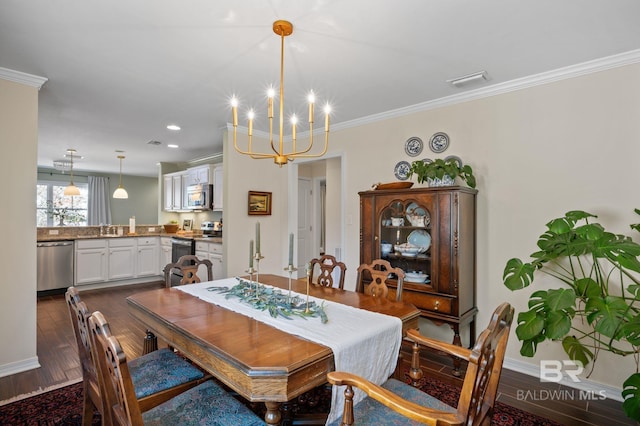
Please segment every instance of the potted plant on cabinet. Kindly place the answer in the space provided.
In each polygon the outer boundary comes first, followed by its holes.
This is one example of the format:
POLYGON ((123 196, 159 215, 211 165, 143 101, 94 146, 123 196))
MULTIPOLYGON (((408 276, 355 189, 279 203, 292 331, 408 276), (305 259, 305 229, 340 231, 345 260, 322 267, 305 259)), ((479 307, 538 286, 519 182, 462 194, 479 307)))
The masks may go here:
MULTIPOLYGON (((531 255, 532 260, 527 263, 515 258, 508 261, 504 270, 503 281, 510 290, 517 290, 529 286, 534 280, 534 272, 539 271, 558 279, 563 285, 557 289, 534 291, 529 298, 529 310, 518 314, 516 335, 522 342, 520 353, 524 356, 533 356, 539 343, 545 340, 560 341, 570 359, 580 362, 585 366, 597 360, 598 353, 603 350, 622 356, 633 356, 637 369, 623 384, 623 407, 628 417, 640 421, 640 330, 640 246, 629 237, 608 232, 600 224, 589 221, 598 216, 582 211, 572 211, 547 223, 547 231, 540 236, 537 243, 539 250, 531 255)), ((631 228, 640 231, 640 224, 632 224, 631 228)))
POLYGON ((464 165, 458 160, 454 158, 448 158, 446 159, 437 159, 431 162, 427 162, 420 160, 413 162, 408 173, 409 178, 416 174, 418 183, 428 182, 430 186, 450 186, 454 184, 456 177, 460 177, 470 188, 475 188, 476 182, 471 165, 464 165))

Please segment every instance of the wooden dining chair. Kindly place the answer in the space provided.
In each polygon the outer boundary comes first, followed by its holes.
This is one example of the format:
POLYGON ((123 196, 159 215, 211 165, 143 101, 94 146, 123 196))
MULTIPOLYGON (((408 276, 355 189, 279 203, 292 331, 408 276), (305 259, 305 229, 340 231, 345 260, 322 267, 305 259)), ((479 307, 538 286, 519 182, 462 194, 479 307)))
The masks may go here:
POLYGON ((328 381, 334 385, 346 386, 343 418, 331 424, 353 425, 355 421, 359 424, 394 425, 398 424, 407 425, 429 424, 448 425, 490 425, 511 325, 515 309, 507 303, 502 303, 493 313, 488 327, 481 333, 472 349, 462 347, 428 338, 419 334, 417 330, 408 330, 408 340, 413 341, 413 354, 411 370, 409 374, 414 386, 391 378, 380 387, 358 376, 343 372, 328 372, 328 381), (418 380, 422 378, 419 351, 421 346, 431 348, 460 358, 468 362, 457 408, 452 407, 417 389, 418 380), (353 386, 362 390, 368 395, 353 407, 353 386))
POLYGON ((208 281, 212 281, 214 278, 212 261, 205 259, 200 259, 194 255, 184 255, 179 258, 177 262, 167 264, 163 270, 164 274, 165 285, 168 288, 172 286, 171 280, 172 270, 176 269, 182 271, 182 277, 180 280, 178 285, 197 283, 202 282, 197 274, 200 265, 205 265, 207 272, 208 281))
POLYGON ((356 291, 378 297, 388 298, 389 289, 387 285, 387 281, 391 274, 395 274, 397 278, 396 295, 396 301, 402 301, 402 291, 405 274, 401 268, 393 267, 388 261, 381 259, 376 259, 370 264, 361 264, 357 270, 357 278, 356 291))
MULTIPOLYGON (((140 400, 140 406, 146 410, 194 386, 207 379, 204 373, 180 356, 165 348, 137 358, 130 363, 131 372, 134 379, 136 397, 140 400)), ((92 339, 88 323, 90 313, 85 303, 81 301, 78 289, 71 287, 66 291, 65 298, 68 306, 72 324, 77 343, 83 378, 83 424, 88 425, 92 424, 93 413, 95 408, 104 416, 108 416, 104 409, 102 396, 103 392, 92 350, 92 339)), ((112 334, 106 322, 101 324, 100 332, 106 335, 112 334)))
POLYGON ((339 272, 338 281, 338 288, 343 290, 344 286, 345 275, 347 267, 344 263, 337 260, 334 256, 325 254, 319 258, 315 258, 310 261, 311 267, 311 283, 326 287, 334 287, 333 273, 337 267, 339 272), (318 271, 318 275, 316 275, 316 271, 318 271))
MULTIPOLYGON (((220 386, 211 380, 204 381, 199 385, 179 394, 152 408, 145 410, 136 397, 135 377, 117 338, 100 331, 107 322, 98 310, 90 316, 88 321, 93 341, 93 352, 97 361, 98 371, 102 379, 104 394, 103 403, 110 422, 115 425, 179 425, 183 426, 208 424, 217 425, 265 425, 262 420, 246 406, 229 394, 220 386)), ((150 370, 154 370, 154 365, 145 365, 150 370)))

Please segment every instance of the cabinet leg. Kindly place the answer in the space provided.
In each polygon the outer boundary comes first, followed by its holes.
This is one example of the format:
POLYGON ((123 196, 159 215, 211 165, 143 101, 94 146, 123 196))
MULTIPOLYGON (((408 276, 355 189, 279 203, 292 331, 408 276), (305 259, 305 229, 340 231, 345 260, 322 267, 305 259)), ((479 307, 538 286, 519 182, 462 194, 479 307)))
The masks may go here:
MULTIPOLYGON (((459 324, 452 324, 451 326, 454 332, 453 344, 458 346, 462 346, 461 339, 459 331, 459 324)), ((453 369, 452 374, 457 377, 461 376, 460 368, 461 364, 461 360, 457 357, 453 356, 453 369)))

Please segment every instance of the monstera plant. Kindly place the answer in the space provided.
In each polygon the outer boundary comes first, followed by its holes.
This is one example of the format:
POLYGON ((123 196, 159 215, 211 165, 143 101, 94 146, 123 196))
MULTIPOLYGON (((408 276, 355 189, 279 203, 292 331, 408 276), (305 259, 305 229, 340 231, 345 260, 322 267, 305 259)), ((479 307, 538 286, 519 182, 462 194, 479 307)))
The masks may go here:
MULTIPOLYGON (((625 357, 632 357, 636 364, 636 370, 623 384, 623 407, 627 416, 640 421, 640 375, 638 371, 640 356, 640 245, 627 236, 607 232, 603 226, 592 221, 598 216, 582 211, 570 211, 563 217, 551 220, 547 225, 547 231, 540 236, 537 243, 539 250, 532 254, 529 263, 515 258, 508 261, 504 270, 503 279, 505 286, 512 290, 522 289, 532 284, 537 273, 547 274, 560 281, 561 286, 555 289, 534 291, 530 296, 527 311, 518 313, 516 335, 522 343, 520 353, 524 356, 533 356, 539 343, 547 339, 560 342, 569 358, 585 366, 596 361, 600 351, 606 351, 625 357)), ((640 224, 632 224, 631 228, 640 232, 640 224)))

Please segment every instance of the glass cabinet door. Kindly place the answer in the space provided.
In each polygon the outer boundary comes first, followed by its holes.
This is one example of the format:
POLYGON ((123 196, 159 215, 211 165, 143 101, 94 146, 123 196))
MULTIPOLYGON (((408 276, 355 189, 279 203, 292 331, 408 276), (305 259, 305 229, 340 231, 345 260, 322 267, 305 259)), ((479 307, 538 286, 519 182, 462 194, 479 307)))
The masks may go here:
POLYGON ((431 230, 431 219, 432 215, 429 207, 415 200, 406 200, 400 201, 394 200, 382 209, 379 217, 380 241, 379 253, 381 258, 389 261, 392 266, 401 268, 406 274, 404 283, 427 285, 431 282, 432 266, 431 247, 432 243, 431 230))

